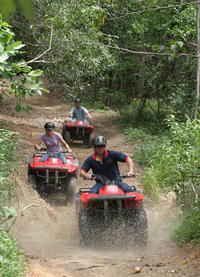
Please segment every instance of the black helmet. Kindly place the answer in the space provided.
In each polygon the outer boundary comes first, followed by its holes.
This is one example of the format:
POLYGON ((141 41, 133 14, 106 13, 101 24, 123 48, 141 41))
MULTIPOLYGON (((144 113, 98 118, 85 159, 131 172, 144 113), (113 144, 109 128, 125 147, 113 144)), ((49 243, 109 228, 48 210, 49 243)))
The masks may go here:
POLYGON ((80 103, 81 103, 81 99, 77 98, 75 100, 75 104, 80 103))
POLYGON ((93 140, 93 146, 96 147, 105 147, 107 142, 106 143, 106 138, 105 140, 104 136, 95 136, 93 140))
POLYGON ((44 126, 45 129, 47 130, 51 130, 55 129, 55 124, 51 122, 46 122, 44 126))

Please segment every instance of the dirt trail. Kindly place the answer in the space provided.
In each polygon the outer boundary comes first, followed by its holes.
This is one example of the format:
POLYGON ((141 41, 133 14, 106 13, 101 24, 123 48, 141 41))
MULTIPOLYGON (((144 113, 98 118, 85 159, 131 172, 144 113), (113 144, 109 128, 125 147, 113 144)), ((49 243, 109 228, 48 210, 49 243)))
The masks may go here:
MULTIPOLYGON (((178 249, 170 239, 170 230, 173 224, 174 216, 178 211, 175 204, 173 194, 169 194, 168 197, 162 199, 162 203, 153 206, 150 201, 145 200, 145 207, 148 216, 149 232, 149 241, 146 249, 123 249, 115 248, 107 250, 91 249, 82 249, 79 245, 76 216, 74 206, 67 206, 62 195, 57 195, 48 203, 39 197, 38 194, 29 187, 27 181, 27 162, 33 150, 33 146, 43 132, 43 126, 46 121, 53 121, 57 127, 56 131, 61 132, 62 122, 67 118, 70 108, 69 104, 59 101, 59 96, 52 96, 45 94, 42 96, 29 97, 25 102, 33 107, 31 114, 21 113, 18 114, 10 110, 10 98, 6 99, 0 113, 0 120, 7 129, 17 132, 17 135, 20 140, 18 149, 19 159, 19 173, 16 179, 16 186, 18 193, 15 205, 17 210, 30 205, 17 220, 16 226, 14 227, 13 234, 25 252, 27 259, 27 277, 71 277, 98 276, 102 277, 125 276, 131 276, 136 273, 134 270, 136 266, 141 267, 141 272, 137 274, 142 277, 148 276, 159 277, 164 276, 168 277, 175 276, 200 277, 200 255, 198 249, 178 249)), ((92 117, 91 123, 95 126, 95 135, 101 134, 105 135, 108 141, 108 148, 117 150, 131 154, 131 147, 126 143, 118 125, 116 123, 113 115, 99 113, 94 110, 90 110, 92 117)), ((82 147, 81 143, 77 143, 72 145, 73 152, 77 154, 80 166, 86 157, 90 154, 92 150, 82 147)), ((128 183, 140 187, 139 182, 139 177, 135 179, 130 179, 128 183)), ((121 172, 126 173, 126 165, 122 164, 120 166, 121 172)), ((141 169, 135 166, 135 171, 138 177, 141 169)), ((85 184, 79 177, 78 182, 79 187, 85 184)))

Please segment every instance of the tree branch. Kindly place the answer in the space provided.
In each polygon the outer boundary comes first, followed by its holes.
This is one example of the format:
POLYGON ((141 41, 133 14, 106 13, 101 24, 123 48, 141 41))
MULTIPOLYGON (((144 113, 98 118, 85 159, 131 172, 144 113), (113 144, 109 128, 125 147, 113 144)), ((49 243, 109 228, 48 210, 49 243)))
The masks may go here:
MULTIPOLYGON (((27 206, 23 208, 16 213, 16 216, 13 216, 9 215, 0 222, 0 225, 7 221, 8 219, 19 216, 23 210, 24 211, 26 209, 27 209, 35 204, 33 203, 32 203, 27 206)), ((1 207, 4 207, 1 205, 0 203, 1 207)))
MULTIPOLYGON (((127 52, 135 54, 153 55, 167 56, 171 56, 173 54, 169 53, 164 53, 156 52, 140 51, 136 51, 124 48, 118 47, 107 46, 110 48, 111 48, 124 51, 127 52)), ((192 57, 197 58, 197 55, 188 54, 184 53, 179 53, 181 54, 176 54, 176 56, 188 56, 192 57)))
POLYGON ((154 11, 164 9, 169 9, 177 7, 185 6, 187 5, 196 4, 200 3, 200 1, 193 1, 195 2, 183 3, 175 5, 160 7, 149 9, 143 9, 145 10, 131 12, 124 15, 118 17, 110 18, 108 19, 113 20, 123 18, 133 14, 140 14, 150 11, 154 11))
POLYGON ((83 268, 79 268, 77 269, 81 271, 82 270, 86 270, 99 267, 103 267, 105 265, 94 265, 87 267, 83 268))
POLYGON ((37 60, 43 56, 49 51, 51 50, 52 43, 53 31, 53 26, 51 26, 51 31, 49 45, 48 50, 47 48, 44 52, 33 59, 25 63, 27 64, 34 63, 32 62, 37 62, 37 60))

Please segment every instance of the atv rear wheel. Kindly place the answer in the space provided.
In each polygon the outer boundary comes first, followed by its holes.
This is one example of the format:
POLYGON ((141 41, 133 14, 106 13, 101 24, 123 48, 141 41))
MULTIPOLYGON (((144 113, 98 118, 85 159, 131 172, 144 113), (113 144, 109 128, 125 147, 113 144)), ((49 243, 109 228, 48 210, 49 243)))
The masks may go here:
POLYGON ((75 193, 77 180, 74 176, 70 176, 68 179, 68 182, 66 190, 66 198, 69 203, 73 203, 75 198, 75 193))

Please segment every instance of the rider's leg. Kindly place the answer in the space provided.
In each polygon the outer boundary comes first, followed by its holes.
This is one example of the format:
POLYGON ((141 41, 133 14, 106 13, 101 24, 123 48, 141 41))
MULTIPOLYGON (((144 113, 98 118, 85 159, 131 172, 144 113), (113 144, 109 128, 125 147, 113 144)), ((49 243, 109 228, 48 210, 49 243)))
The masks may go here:
POLYGON ((75 119, 74 117, 71 122, 74 123, 77 121, 76 117, 75 119))
POLYGON ((58 157, 62 162, 63 164, 67 164, 68 162, 63 153, 60 153, 58 156, 58 157))
POLYGON ((90 189, 89 193, 92 194, 98 194, 100 188, 103 188, 105 186, 101 183, 97 183, 90 189))
POLYGON ((43 162, 48 159, 50 155, 47 153, 46 153, 41 157, 40 162, 43 162))
POLYGON ((87 125, 89 125, 89 121, 88 123, 87 119, 84 119, 84 123, 87 125))
POLYGON ((132 192, 135 190, 127 184, 123 182, 119 182, 118 185, 124 192, 132 192))

